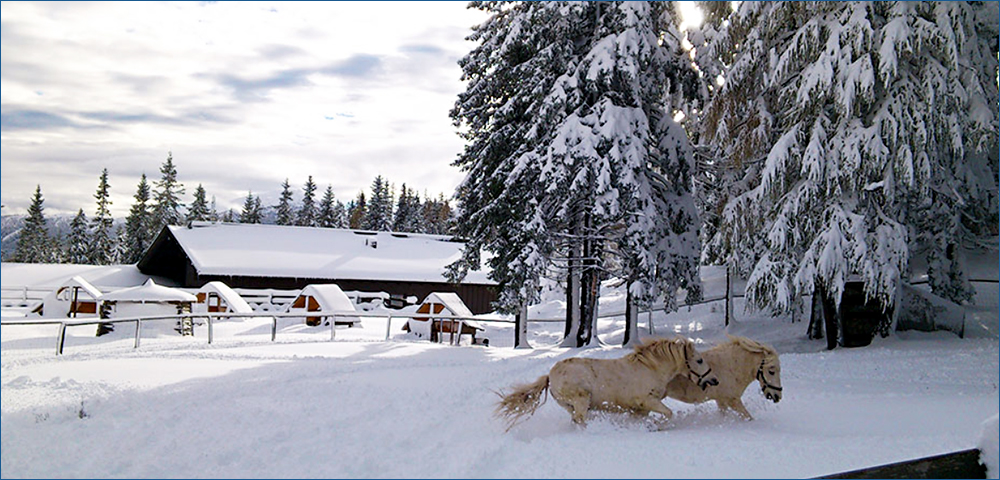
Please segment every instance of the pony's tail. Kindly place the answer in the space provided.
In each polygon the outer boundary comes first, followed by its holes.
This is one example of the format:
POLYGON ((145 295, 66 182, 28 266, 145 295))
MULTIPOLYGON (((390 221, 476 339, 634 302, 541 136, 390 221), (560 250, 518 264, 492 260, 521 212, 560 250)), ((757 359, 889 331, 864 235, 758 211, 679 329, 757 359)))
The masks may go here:
POLYGON ((510 394, 498 393, 501 398, 495 409, 495 416, 504 419, 507 424, 507 432, 523 418, 531 415, 544 403, 549 385, 549 375, 543 375, 530 384, 518 385, 510 394))

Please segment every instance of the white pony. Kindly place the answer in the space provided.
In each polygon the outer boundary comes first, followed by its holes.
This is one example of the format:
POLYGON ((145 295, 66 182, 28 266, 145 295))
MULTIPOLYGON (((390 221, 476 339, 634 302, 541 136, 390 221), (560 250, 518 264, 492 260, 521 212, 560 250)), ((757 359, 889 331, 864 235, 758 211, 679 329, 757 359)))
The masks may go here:
POLYGON ((684 377, 676 377, 668 383, 666 395, 672 398, 689 403, 701 403, 714 399, 720 411, 732 410, 746 420, 752 420, 752 416, 747 410, 741 399, 744 390, 756 378, 766 398, 776 403, 780 401, 782 394, 780 375, 780 364, 777 352, 771 347, 747 338, 730 336, 729 341, 703 352, 703 357, 714 370, 719 382, 717 386, 707 390, 700 389, 698 385, 684 377))
POLYGON ((702 389, 719 383, 708 364, 696 350, 688 338, 654 340, 636 347, 633 353, 618 359, 569 358, 558 362, 552 367, 549 374, 541 376, 533 383, 518 386, 509 394, 500 393, 501 399, 496 408, 496 416, 506 419, 510 430, 521 418, 532 415, 542 403, 548 389, 556 401, 571 414, 574 423, 584 425, 588 411, 595 410, 631 413, 636 416, 645 416, 651 412, 659 412, 668 421, 674 413, 660 401, 666 396, 666 386, 671 379, 681 378, 702 389))

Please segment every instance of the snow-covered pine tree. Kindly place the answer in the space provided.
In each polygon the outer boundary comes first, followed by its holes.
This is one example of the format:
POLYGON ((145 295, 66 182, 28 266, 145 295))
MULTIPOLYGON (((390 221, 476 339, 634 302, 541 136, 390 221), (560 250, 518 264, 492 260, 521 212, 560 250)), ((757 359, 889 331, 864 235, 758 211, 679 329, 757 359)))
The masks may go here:
POLYGON ((363 228, 363 224, 366 214, 367 207, 366 202, 366 198, 363 191, 358 194, 355 200, 349 201, 347 208, 348 224, 350 229, 359 229, 363 228))
POLYGON ((317 187, 313 180, 311 174, 303 188, 304 192, 302 202, 296 218, 295 225, 313 227, 317 226, 317 218, 318 214, 315 202, 315 193, 317 187))
POLYGON ((705 133, 735 181, 711 246, 748 277, 748 305, 783 312, 796 308, 797 296, 815 291, 828 297, 826 302, 838 306, 847 277, 858 274, 869 297, 892 306, 900 282, 908 281, 908 260, 926 250, 935 292, 960 301, 966 298, 961 256, 947 257, 984 226, 997 223, 997 3, 981 2, 744 2, 715 42, 716 58, 729 59, 724 82, 705 115, 705 133))
MULTIPOLYGON (((530 121, 539 109, 538 102, 555 79, 565 71, 574 44, 567 34, 574 22, 559 11, 563 4, 526 2, 518 4, 498 2, 472 2, 469 6, 492 14, 466 38, 479 44, 459 62, 467 85, 450 114, 456 126, 466 126, 462 134, 467 144, 454 164, 467 174, 455 193, 458 204, 456 234, 467 239, 462 258, 448 267, 451 281, 460 281, 469 270, 480 268, 482 251, 489 252, 490 277, 498 283, 497 310, 515 315, 515 347, 527 347, 527 305, 538 300, 539 278, 546 269, 549 244, 544 222, 538 210, 538 160, 528 154, 536 147, 530 121)), ((424 211, 433 207, 432 199, 425 195, 424 211)))
POLYGON ((88 221, 82 207, 70 223, 70 231, 66 243, 66 253, 64 257, 67 262, 73 264, 86 264, 90 261, 88 257, 90 240, 89 241, 88 221))
POLYGON ((108 265, 112 263, 116 246, 115 243, 117 238, 110 209, 111 204, 108 179, 108 170, 104 168, 99 179, 99 186, 94 196, 97 204, 95 216, 91 220, 89 263, 96 265, 108 265))
POLYGON ((236 223, 239 219, 239 217, 236 213, 234 209, 230 208, 225 211, 220 217, 220 221, 226 223, 236 223))
POLYGON ((220 215, 217 209, 217 204, 215 195, 213 195, 210 202, 208 217, 208 220, 215 222, 220 221, 220 215))
POLYGON ((321 200, 318 221, 318 226, 325 228, 347 228, 347 221, 345 208, 342 202, 336 199, 333 191, 332 186, 328 185, 321 200))
POLYGON ((199 183, 194 193, 194 199, 188 209, 188 213, 186 218, 187 222, 198 221, 206 221, 211 219, 211 211, 207 199, 207 195, 203 185, 199 183))
POLYGON ((441 192, 436 200, 425 193, 426 200, 421 203, 418 198, 415 199, 414 208, 419 211, 418 215, 419 229, 421 233, 441 235, 451 234, 455 220, 453 212, 449 203, 441 192))
POLYGON ((55 256, 51 249, 52 241, 46 227, 47 221, 44 215, 44 199, 39 185, 37 185, 22 228, 20 232, 15 252, 11 260, 16 262, 31 263, 53 263, 55 256))
POLYGON ((400 195, 398 199, 392 226, 392 230, 398 232, 407 232, 422 233, 422 220, 421 209, 422 205, 418 194, 413 189, 409 189, 404 182, 402 185, 400 195))
POLYGON ((168 157, 160 167, 161 179, 155 182, 155 187, 153 193, 153 207, 152 220, 150 224, 150 239, 155 238, 163 227, 169 225, 180 225, 184 223, 185 217, 181 212, 183 205, 179 197, 185 193, 183 186, 177 179, 177 171, 172 159, 172 152, 168 152, 168 157))
POLYGON ((262 209, 261 202, 258 196, 253 196, 252 191, 248 191, 248 195, 245 199, 244 205, 239 217, 239 222, 249 224, 258 224, 262 222, 262 209))
POLYGON ((287 177, 282 184, 282 191, 279 198, 279 203, 275 206, 277 215, 275 223, 278 225, 293 225, 295 215, 295 211, 293 203, 293 194, 287 177))
POLYGON ((149 235, 152 231, 151 225, 152 221, 150 201, 150 191, 146 175, 142 174, 134 196, 134 200, 124 226, 124 244, 122 263, 137 263, 154 238, 149 235))
POLYGON ((569 310, 579 308, 579 316, 569 316, 573 346, 591 343, 603 257, 612 245, 629 259, 630 270, 619 273, 630 280, 636 302, 671 296, 681 284, 697 292, 697 218, 690 192, 692 160, 685 133, 669 116, 694 74, 679 48, 677 35, 660 37, 661 28, 674 28, 672 6, 664 3, 598 2, 531 2, 523 4, 472 3, 494 15, 470 36, 481 45, 461 61, 469 85, 451 114, 457 124, 468 126, 466 150, 455 163, 469 173, 456 194, 461 212, 457 224, 461 235, 471 239, 462 264, 453 264, 453 275, 478 263, 479 247, 492 251, 493 276, 501 286, 501 302, 507 311, 522 311, 524 303, 536 301, 538 281, 557 249, 576 253, 567 276, 582 275, 578 290, 572 295, 569 310))
POLYGON ((380 175, 373 180, 371 197, 368 201, 362 228, 366 230, 381 231, 390 231, 392 224, 392 193, 389 186, 389 182, 380 175))

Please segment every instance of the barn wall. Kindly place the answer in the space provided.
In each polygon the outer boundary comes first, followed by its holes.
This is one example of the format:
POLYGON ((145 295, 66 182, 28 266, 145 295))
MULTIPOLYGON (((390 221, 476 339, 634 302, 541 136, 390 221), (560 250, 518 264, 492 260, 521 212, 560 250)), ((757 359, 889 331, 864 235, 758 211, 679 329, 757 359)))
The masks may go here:
POLYGON ((323 284, 336 283, 343 291, 385 292, 393 295, 416 296, 419 303, 429 294, 435 292, 453 292, 459 295, 474 314, 488 313, 492 311, 491 304, 497 298, 494 287, 486 285, 464 284, 456 285, 445 282, 403 282, 378 280, 328 279, 310 279, 279 277, 250 277, 240 276, 196 275, 192 282, 183 286, 190 288, 198 288, 211 281, 221 281, 234 288, 267 289, 300 289, 310 284, 323 284))

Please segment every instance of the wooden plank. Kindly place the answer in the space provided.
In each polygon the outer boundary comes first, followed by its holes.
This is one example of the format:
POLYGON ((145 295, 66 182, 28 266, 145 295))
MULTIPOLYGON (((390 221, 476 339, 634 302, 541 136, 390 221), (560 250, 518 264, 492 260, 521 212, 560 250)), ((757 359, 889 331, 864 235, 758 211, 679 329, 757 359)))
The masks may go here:
POLYGON ((928 478, 955 479, 959 478, 986 479, 986 467, 979 462, 980 454, 979 449, 971 449, 962 451, 878 466, 825 476, 817 478, 838 479, 871 479, 878 478, 891 479, 914 478, 928 478))

